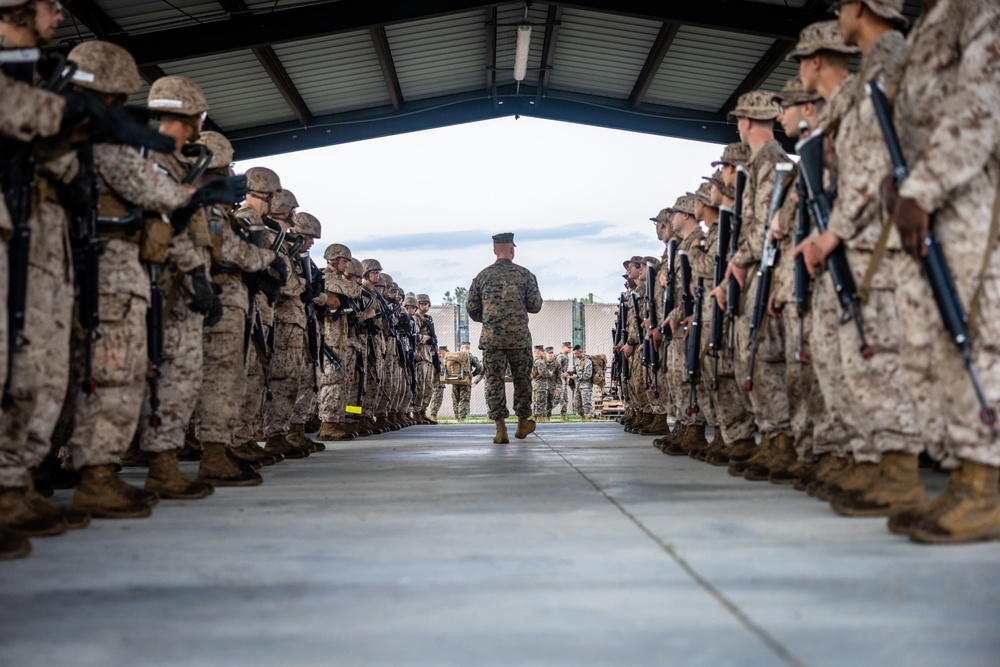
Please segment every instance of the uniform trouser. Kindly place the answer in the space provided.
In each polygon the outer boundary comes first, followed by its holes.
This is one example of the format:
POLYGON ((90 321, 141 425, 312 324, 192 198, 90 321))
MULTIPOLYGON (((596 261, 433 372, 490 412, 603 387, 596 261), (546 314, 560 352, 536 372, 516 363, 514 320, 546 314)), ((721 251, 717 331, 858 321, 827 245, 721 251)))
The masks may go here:
POLYGON ((461 419, 465 419, 469 414, 471 402, 471 385, 452 385, 452 396, 453 408, 456 418, 461 419))
MULTIPOLYGON (((792 432, 796 452, 799 460, 810 461, 814 459, 814 444, 817 421, 824 419, 825 407, 821 390, 811 363, 807 360, 796 360, 799 349, 799 327, 800 317, 795 307, 791 304, 786 304, 782 311, 782 317, 780 321, 784 327, 786 382, 788 393, 792 432)), ((803 344, 810 339, 811 327, 811 314, 807 310, 801 318, 803 326, 803 344)))
MULTIPOLYGON (((726 343, 728 336, 729 319, 724 316, 723 323, 722 349, 718 351, 718 363, 710 356, 703 357, 703 376, 708 381, 715 426, 719 427, 724 443, 731 445, 738 441, 753 438, 756 432, 753 416, 749 409, 748 396, 736 379, 733 360, 727 357, 726 343), (711 386, 714 378, 714 388, 711 386)), ((710 327, 711 308, 709 307, 708 325, 706 331, 710 337, 710 327)))
POLYGON ((532 380, 532 412, 535 417, 543 417, 547 415, 547 408, 549 391, 548 382, 546 381, 532 380))
POLYGON ((246 381, 233 435, 233 443, 239 445, 254 439, 259 425, 259 417, 265 397, 265 386, 263 373, 255 346, 250 344, 245 365, 245 375, 246 381))
MULTIPOLYGON (((7 308, 9 293, 9 278, 10 274, 8 244, 7 239, 0 236, 0 276, 9 277, 0 281, 0 391, 6 385, 8 349, 8 321, 7 308)), ((0 200, 0 208, 6 205, 0 200)), ((0 211, 0 215, 5 215, 6 211, 0 211)), ((0 427, 2 427, 2 421, 0 421, 0 427)))
POLYGON ((77 391, 74 402, 75 422, 69 441, 69 451, 74 468, 114 464, 125 451, 133 439, 142 412, 145 378, 148 362, 146 340, 146 317, 148 306, 146 299, 133 294, 118 293, 99 295, 99 322, 98 335, 92 346, 92 368, 96 391, 90 396, 77 391))
MULTIPOLYGON (((630 401, 634 410, 642 413, 649 412, 651 407, 651 402, 649 396, 652 390, 646 388, 646 368, 642 365, 641 354, 641 346, 637 346, 633 350, 632 357, 628 360, 630 365, 629 391, 630 401)), ((575 389, 572 392, 575 398, 575 389)), ((572 369, 572 365, 570 365, 570 372, 572 369)))
POLYGON ((365 341, 365 350, 366 390, 364 399, 362 415, 371 417, 381 414, 378 409, 383 399, 383 392, 388 386, 385 365, 385 338, 376 333, 372 339, 372 344, 375 354, 373 358, 369 351, 369 343, 365 341))
POLYGON ((556 394, 554 401, 554 406, 558 404, 560 415, 564 416, 567 414, 569 401, 569 393, 565 381, 560 380, 555 386, 556 394))
POLYGON ((490 420, 506 419, 510 414, 506 404, 506 392, 504 378, 509 363, 514 387, 514 414, 520 418, 529 418, 531 414, 531 391, 530 372, 533 358, 530 347, 521 348, 484 350, 484 362, 486 386, 485 391, 490 420))
MULTIPOLYGON (((12 371, 8 379, 14 404, 0 416, 0 488, 21 487, 24 483, 24 476, 30 468, 39 464, 49 452, 52 433, 60 414, 66 394, 69 373, 70 339, 74 288, 68 278, 68 267, 54 265, 55 274, 30 264, 28 269, 27 300, 24 334, 27 344, 13 352, 12 371)), ((62 209, 45 202, 43 206, 50 210, 43 211, 42 218, 62 215, 62 209)))
MULTIPOLYGON (((874 356, 866 361, 858 352, 858 339, 854 326, 839 327, 840 346, 845 377, 860 420, 859 425, 864 438, 862 446, 853 450, 853 457, 859 462, 878 462, 884 453, 895 451, 917 454, 924 449, 913 402, 907 387, 900 356, 902 333, 895 292, 891 289, 872 289, 862 305, 861 311, 866 340, 874 348, 874 356)), ((848 250, 848 255, 852 265, 859 264, 866 268, 871 254, 848 250)))
POLYGON ((287 433, 299 394, 299 385, 304 373, 306 350, 305 330, 297 324, 275 321, 274 349, 270 366, 270 381, 273 399, 263 405, 263 431, 266 438, 287 433))
POLYGON ((582 417, 588 418, 593 415, 593 387, 592 383, 578 380, 574 390, 574 409, 576 413, 582 417))
MULTIPOLYGON (((980 420, 980 406, 967 370, 957 348, 947 333, 935 308, 928 314, 928 304, 932 302, 925 278, 898 284, 898 301, 904 326, 903 355, 906 360, 911 354, 928 353, 927 363, 917 360, 907 370, 914 381, 911 386, 914 396, 930 395, 919 399, 918 409, 937 409, 940 414, 940 426, 931 421, 928 425, 934 437, 931 453, 948 468, 964 460, 995 467, 1000 466, 1000 439, 980 420), (909 323, 921 316, 926 318, 919 332, 909 323)), ((998 253, 994 252, 984 277, 977 305, 976 328, 972 331, 971 356, 988 403, 995 408, 1000 402, 1000 274, 998 253)), ((981 237, 971 238, 967 234, 952 241, 953 228, 967 223, 939 215, 935 223, 961 301, 970 313, 983 251, 981 237)))
POLYGON ((140 427, 142 431, 140 443, 141 450, 156 453, 179 449, 184 445, 185 432, 192 416, 202 383, 203 359, 202 332, 204 316, 191 310, 179 299, 172 312, 165 319, 163 335, 164 340, 159 389, 159 401, 161 424, 159 428, 149 428, 147 416, 150 412, 149 400, 144 401, 140 427))
POLYGON ((203 377, 194 418, 199 425, 199 438, 204 443, 232 445, 239 410, 247 387, 244 364, 243 343, 245 324, 245 313, 241 308, 224 306, 222 319, 212 327, 205 327, 202 334, 203 350, 203 377))
POLYGON ((444 386, 440 381, 435 382, 429 406, 429 413, 436 416, 439 412, 443 402, 444 386))
POLYGON ((671 406, 669 400, 671 393, 670 383, 671 379, 665 362, 664 355, 669 355, 668 348, 661 347, 657 357, 658 364, 655 370, 655 382, 647 391, 647 411, 657 415, 671 415, 671 406))
MULTIPOLYGON (((756 344, 757 350, 751 388, 749 392, 750 404, 758 427, 761 431, 775 435, 781 434, 792 435, 791 420, 786 379, 784 333, 782 324, 765 314, 756 344)), ((752 306, 757 288, 756 275, 750 272, 741 299, 741 314, 736 319, 736 379, 745 383, 749 373, 750 349, 750 326, 752 306)))
MULTIPOLYGON (((322 373, 319 391, 319 416, 321 422, 344 423, 349 421, 346 405, 356 403, 356 394, 351 393, 352 386, 356 386, 353 382, 353 376, 356 372, 357 356, 357 349, 352 345, 346 345, 335 350, 341 361, 344 371, 330 364, 326 364, 322 373), (352 375, 345 375, 345 370, 352 375)), ((366 390, 370 386, 366 377, 366 390)))
POLYGON ((546 404, 545 417, 551 417, 558 402, 559 389, 558 389, 560 382, 553 380, 549 382, 546 399, 546 404))
MULTIPOLYGON (((348 398, 347 405, 359 408, 363 406, 364 397, 359 401, 359 396, 362 367, 365 373, 366 393, 377 390, 368 372, 366 356, 366 341, 362 338, 352 338, 349 347, 353 350, 355 362, 354 366, 347 369, 349 374, 348 398)), ((345 415, 349 422, 355 422, 362 416, 355 411, 345 415)), ((317 394, 317 412, 319 402, 317 394)))
POLYGON ((414 399, 414 403, 417 411, 421 413, 425 412, 430 404, 434 387, 435 374, 433 363, 428 361, 421 361, 417 363, 418 379, 418 394, 414 399))
MULTIPOLYGON (((840 337, 839 333, 841 310, 832 282, 828 274, 824 272, 812 282, 811 324, 809 345, 813 371, 820 387, 825 407, 823 420, 814 419, 813 453, 818 455, 828 453, 840 457, 847 456, 852 450, 863 447, 863 441, 858 424, 858 418, 854 413, 854 403, 850 397, 841 361, 840 337)), ((856 342, 852 349, 857 351, 856 342)))
POLYGON ((380 417, 388 415, 399 391, 399 382, 401 377, 398 353, 394 339, 390 338, 384 339, 384 354, 382 366, 382 387, 384 391, 380 393, 375 409, 376 414, 380 417))
POLYGON ((314 365, 307 346, 305 351, 303 373, 300 379, 297 397, 290 420, 290 424, 303 425, 317 413, 318 397, 318 383, 319 369, 314 365))

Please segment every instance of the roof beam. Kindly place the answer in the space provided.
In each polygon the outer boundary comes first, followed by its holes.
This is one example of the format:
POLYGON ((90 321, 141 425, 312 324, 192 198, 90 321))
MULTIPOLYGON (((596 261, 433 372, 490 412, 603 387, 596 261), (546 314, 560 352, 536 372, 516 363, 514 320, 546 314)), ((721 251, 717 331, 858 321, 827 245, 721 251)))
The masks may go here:
POLYGON ((539 72, 539 82, 536 94, 536 105, 540 105, 550 85, 552 69, 554 61, 554 54, 563 11, 561 6, 549 5, 546 23, 546 29, 541 57, 541 68, 539 72))
POLYGON ((497 11, 496 7, 491 7, 486 10, 486 45, 487 49, 486 64, 486 89, 488 94, 492 96, 496 78, 496 59, 497 37, 497 11))
POLYGON ((383 74, 392 106, 396 111, 400 110, 404 102, 399 81, 395 68, 385 28, 380 26, 371 28, 369 30, 383 74))
MULTIPOLYGON (((483 0, 385 0, 377 3, 370 0, 340 0, 274 11, 265 15, 232 15, 225 20, 156 31, 133 36, 121 34, 107 36, 133 53, 140 65, 155 64, 326 36, 496 6, 498 2, 483 0)), ((560 5, 685 25, 692 25, 771 37, 775 39, 795 39, 801 28, 827 15, 814 11, 805 11, 744 0, 701 0, 697 2, 663 2, 659 0, 571 0, 560 5)))
POLYGON ((675 38, 681 26, 675 23, 663 23, 628 99, 629 105, 633 108, 639 108, 647 92, 675 38))

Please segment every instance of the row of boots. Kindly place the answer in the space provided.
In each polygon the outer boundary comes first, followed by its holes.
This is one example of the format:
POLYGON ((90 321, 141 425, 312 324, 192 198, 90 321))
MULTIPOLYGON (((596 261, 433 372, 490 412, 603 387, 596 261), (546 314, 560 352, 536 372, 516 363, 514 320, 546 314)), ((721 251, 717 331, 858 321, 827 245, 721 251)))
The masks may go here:
POLYGON ((830 504, 837 514, 855 517, 887 517, 889 530, 922 543, 951 544, 1000 539, 1000 479, 998 468, 966 460, 950 472, 947 490, 935 500, 929 501, 919 473, 921 461, 919 455, 888 451, 879 462, 858 462, 854 458, 823 454, 813 461, 800 461, 790 435, 764 433, 759 444, 754 438, 726 445, 716 427, 712 440, 706 439, 706 426, 676 424, 672 430, 666 416, 644 413, 622 421, 627 432, 643 435, 659 435, 652 444, 667 455, 686 456, 728 469, 729 474, 747 479, 791 486, 830 504))
POLYGON ((357 438, 389 432, 416 425, 437 425, 436 415, 428 416, 426 412, 416 412, 406 413, 398 412, 383 416, 376 416, 364 415, 358 420, 351 422, 320 422, 316 439, 323 442, 340 441, 349 441, 357 438))

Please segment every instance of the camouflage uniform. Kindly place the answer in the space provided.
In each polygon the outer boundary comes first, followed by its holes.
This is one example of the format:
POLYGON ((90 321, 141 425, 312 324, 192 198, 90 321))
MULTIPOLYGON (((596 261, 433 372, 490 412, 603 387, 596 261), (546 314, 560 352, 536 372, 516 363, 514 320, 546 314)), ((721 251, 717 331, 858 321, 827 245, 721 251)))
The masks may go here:
MULTIPOLYGON (((471 398, 472 384, 459 385, 452 385, 452 396, 453 408, 456 418, 461 419, 465 419, 468 415, 470 410, 471 398)), ((485 371, 483 364, 475 355, 469 353, 472 377, 471 379, 473 384, 478 383, 482 378, 485 371)))
MULTIPOLYGON (((989 0, 940 0, 909 33, 909 50, 894 105, 896 126, 911 174, 901 186, 899 196, 913 200, 925 211, 932 212, 932 227, 944 251, 962 303, 977 315, 971 350, 988 400, 994 407, 1000 399, 1000 264, 996 238, 989 238, 1000 176, 1000 58, 996 49, 1000 41, 1000 6, 989 0), (973 299, 986 258, 978 300, 973 299)), ((910 312, 923 313, 928 301, 925 281, 914 281, 897 285, 903 332, 903 358, 928 351, 929 363, 918 368, 925 375, 912 389, 935 396, 944 415, 943 452, 949 461, 957 459, 993 467, 1000 466, 1000 439, 979 419, 979 405, 962 361, 935 312, 919 328, 907 325, 910 312)), ((917 408, 937 407, 925 398, 917 408)))
POLYGON ((536 357, 533 361, 531 370, 532 392, 533 415, 537 418, 546 416, 549 391, 549 385, 552 379, 547 367, 544 357, 536 357))
MULTIPOLYGON (((75 401, 75 424, 69 443, 74 468, 115 464, 133 438, 141 411, 147 365, 146 334, 146 314, 149 303, 149 277, 139 258, 140 229, 136 228, 130 234, 127 230, 100 233, 106 245, 99 262, 99 330, 92 349, 95 393, 91 395, 78 394, 75 401)), ((94 164, 99 187, 98 219, 125 219, 134 207, 159 213, 168 213, 186 204, 191 197, 184 188, 158 170, 130 146, 96 145, 94 149, 94 164)))
POLYGON ((585 356, 580 359, 574 359, 575 363, 575 371, 576 375, 573 404, 575 412, 583 418, 591 418, 593 414, 593 384, 592 380, 593 376, 593 364, 589 357, 585 356))
POLYGON ((484 352, 486 394, 490 420, 504 419, 510 414, 506 405, 504 378, 508 364, 514 381, 514 412, 520 418, 529 418, 531 414, 531 390, 529 377, 531 365, 531 336, 528 327, 528 313, 538 313, 543 305, 535 277, 531 272, 507 259, 497 259, 495 263, 480 272, 470 286, 466 307, 471 320, 484 323, 479 346, 484 352))
POLYGON ((554 383, 554 389, 556 394, 553 400, 553 406, 558 405, 562 417, 566 417, 569 401, 569 394, 565 379, 562 378, 562 373, 567 372, 569 355, 561 352, 556 356, 555 365, 558 382, 554 383))
MULTIPOLYGON (((417 351, 421 358, 417 367, 417 384, 418 390, 413 401, 415 412, 422 414, 426 412, 431 400, 434 387, 434 380, 435 376, 433 358, 435 353, 430 344, 431 337, 428 322, 429 317, 433 323, 433 318, 428 314, 423 314, 418 310, 416 316, 419 338, 419 343, 417 351)), ((419 295, 417 300, 422 300, 427 295, 419 295)))
MULTIPOLYGON (((668 372, 671 376, 668 384, 670 393, 669 400, 673 407, 674 414, 678 416, 679 421, 687 425, 705 425, 707 416, 702 412, 687 414, 690 403, 690 385, 688 381, 687 350, 687 341, 682 328, 678 327, 668 348, 668 372)), ((676 302, 677 306, 668 316, 678 325, 684 320, 682 298, 683 285, 680 279, 680 256, 687 256, 692 268, 692 291, 696 283, 695 262, 690 261, 698 254, 705 255, 704 250, 695 250, 701 247, 705 237, 704 233, 699 229, 692 232, 682 239, 678 247, 678 272, 676 302)), ((703 334, 702 343, 707 343, 707 336, 703 334)), ((699 267, 703 271, 705 267, 699 267)))
MULTIPOLYGON (((340 360, 341 369, 327 359, 321 377, 318 400, 320 421, 324 423, 346 423, 353 420, 346 411, 347 404, 356 404, 357 388, 353 382, 357 369, 359 350, 357 330, 357 314, 347 314, 341 312, 347 303, 354 304, 361 301, 362 293, 361 287, 329 269, 325 273, 325 292, 341 300, 341 309, 327 312, 324 318, 323 329, 324 342, 340 360), (355 393, 350 393, 353 385, 355 393)), ((374 390, 371 378, 366 377, 366 392, 374 390)))

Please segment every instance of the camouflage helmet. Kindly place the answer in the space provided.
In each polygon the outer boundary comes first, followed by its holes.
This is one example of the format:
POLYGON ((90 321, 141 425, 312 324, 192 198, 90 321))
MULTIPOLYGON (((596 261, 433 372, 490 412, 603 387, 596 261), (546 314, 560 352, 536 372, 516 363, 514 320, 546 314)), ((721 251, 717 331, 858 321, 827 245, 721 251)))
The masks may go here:
POLYGON ((360 277, 363 276, 364 272, 362 262, 355 258, 351 258, 348 263, 345 273, 356 275, 360 277))
POLYGON ((287 215, 292 213, 299 205, 298 201, 292 192, 286 189, 282 189, 276 192, 271 204, 271 213, 274 215, 287 215))
POLYGON ((67 57, 77 65, 77 70, 73 73, 72 81, 75 86, 102 93, 119 94, 131 94, 137 92, 143 83, 135 61, 128 51, 116 44, 104 41, 93 40, 80 43, 71 50, 67 57))
POLYGON ((248 190, 254 192, 275 193, 281 192, 281 186, 279 177, 273 170, 263 167, 252 167, 246 171, 247 184, 248 190))
POLYGON ((324 258, 329 262, 333 262, 341 258, 350 260, 352 256, 350 250, 346 245, 334 243, 327 247, 324 252, 324 258))
POLYGON ((363 259, 362 264, 364 273, 362 275, 366 274, 372 271, 381 271, 382 267, 378 260, 374 259, 363 259))
POLYGON ((185 116, 197 116, 208 112, 209 106, 201 88, 194 80, 181 76, 172 75, 159 78, 151 85, 147 98, 147 105, 151 111, 167 113, 185 116))
POLYGON ((227 167, 233 162, 234 154, 234 150, 231 144, 225 136, 218 132, 212 131, 203 131, 198 139, 198 143, 204 145, 208 150, 212 152, 213 156, 208 168, 213 169, 218 169, 227 167))
POLYGON ((417 298, 413 296, 407 296, 402 303, 406 307, 412 307, 417 308, 418 306, 417 298))
POLYGON ((427 302, 429 305, 431 302, 431 300, 428 294, 418 294, 417 293, 416 298, 418 302, 427 302))
POLYGON ((394 281, 392 281, 391 288, 392 291, 398 292, 401 294, 405 291, 399 286, 399 284, 394 281))
POLYGON ((394 282, 392 278, 389 274, 385 273, 380 273, 377 283, 378 286, 386 288, 391 288, 394 282))
POLYGON ((292 228, 295 233, 315 238, 319 238, 322 234, 320 221, 314 216, 308 213, 300 212, 294 214, 292 228))

